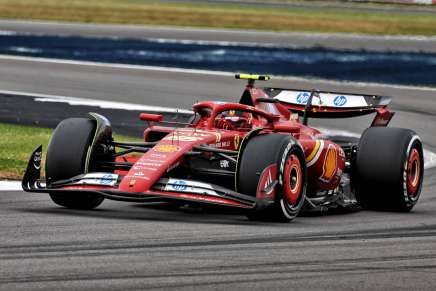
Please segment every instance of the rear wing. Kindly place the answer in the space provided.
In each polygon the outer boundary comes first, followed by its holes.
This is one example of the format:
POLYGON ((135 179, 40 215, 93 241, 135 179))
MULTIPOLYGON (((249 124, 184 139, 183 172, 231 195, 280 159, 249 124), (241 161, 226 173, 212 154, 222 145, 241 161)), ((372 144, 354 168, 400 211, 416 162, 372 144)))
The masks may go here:
POLYGON ((277 100, 289 110, 300 115, 305 115, 316 118, 334 118, 351 117, 369 114, 375 112, 380 108, 386 108, 391 101, 391 97, 374 95, 353 94, 338 92, 312 91, 293 89, 263 88, 263 90, 268 96, 277 100))
POLYGON ((263 88, 254 88, 255 80, 266 81, 272 79, 268 76, 244 74, 237 74, 234 78, 247 80, 247 84, 239 103, 254 106, 259 103, 279 103, 275 105, 279 112, 288 110, 292 113, 303 117, 303 124, 306 125, 309 117, 320 118, 342 118, 359 116, 373 113, 377 113, 372 122, 371 127, 376 126, 387 126, 394 115, 394 112, 390 112, 387 107, 391 101, 391 97, 378 95, 355 94, 349 93, 322 91, 314 90, 310 91, 301 89, 263 88))

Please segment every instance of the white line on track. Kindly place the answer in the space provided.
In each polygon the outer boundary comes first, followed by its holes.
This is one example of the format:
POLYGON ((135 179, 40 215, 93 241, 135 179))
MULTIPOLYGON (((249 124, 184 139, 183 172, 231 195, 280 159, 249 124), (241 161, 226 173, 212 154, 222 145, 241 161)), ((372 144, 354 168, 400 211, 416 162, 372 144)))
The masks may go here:
POLYGON ((179 73, 201 74, 204 75, 227 76, 234 76, 234 73, 227 72, 221 71, 214 71, 195 69, 189 69, 177 68, 154 66, 136 65, 113 63, 106 63, 87 61, 81 61, 62 59, 57 59, 34 57, 30 57, 7 55, 0 55, 0 59, 5 60, 11 60, 31 62, 38 62, 60 64, 97 67, 109 68, 126 69, 136 70, 157 71, 163 71, 179 73))
POLYGON ((25 92, 20 91, 0 90, 0 94, 4 94, 20 96, 33 98, 37 102, 47 102, 66 103, 73 106, 77 105, 98 107, 106 109, 113 109, 130 110, 150 112, 172 113, 179 114, 192 114, 193 112, 189 110, 183 109, 172 108, 129 103, 113 101, 98 100, 92 99, 73 97, 44 94, 25 92))
POLYGON ((22 191, 21 182, 22 181, 0 181, 0 191, 22 191))
MULTIPOLYGON (((61 64, 107 68, 126 69, 133 70, 154 71, 178 73, 204 75, 220 76, 229 77, 233 77, 235 72, 216 71, 193 69, 176 68, 156 66, 152 66, 134 65, 113 63, 105 63, 86 61, 82 61, 59 59, 32 57, 5 55, 0 55, 0 60, 13 60, 27 62, 32 62, 61 64)), ((422 86, 422 87, 402 85, 382 84, 375 83, 357 82, 336 81, 313 78, 304 78, 285 76, 278 76, 274 75, 274 79, 295 82, 303 81, 322 82, 326 84, 339 85, 347 84, 357 86, 355 87, 378 86, 383 86, 383 88, 404 89, 409 89, 423 91, 429 91, 436 92, 436 88, 422 86)))

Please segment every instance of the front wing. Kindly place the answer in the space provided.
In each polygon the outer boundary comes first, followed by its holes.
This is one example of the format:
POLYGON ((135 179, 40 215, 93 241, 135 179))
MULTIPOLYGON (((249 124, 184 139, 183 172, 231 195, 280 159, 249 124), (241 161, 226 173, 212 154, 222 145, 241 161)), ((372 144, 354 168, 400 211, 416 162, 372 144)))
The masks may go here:
POLYGON ((94 173, 79 175, 65 180, 53 182, 50 186, 46 185, 45 181, 40 179, 41 173, 42 146, 39 146, 33 153, 30 159, 22 181, 22 187, 24 191, 37 193, 64 194, 78 195, 83 194, 96 194, 108 199, 119 201, 140 202, 179 201, 183 202, 227 207, 231 208, 256 209, 267 207, 273 201, 266 201, 250 196, 242 194, 220 186, 204 182, 181 179, 161 178, 150 190, 143 192, 130 192, 117 190, 117 184, 121 176, 110 173, 94 173))

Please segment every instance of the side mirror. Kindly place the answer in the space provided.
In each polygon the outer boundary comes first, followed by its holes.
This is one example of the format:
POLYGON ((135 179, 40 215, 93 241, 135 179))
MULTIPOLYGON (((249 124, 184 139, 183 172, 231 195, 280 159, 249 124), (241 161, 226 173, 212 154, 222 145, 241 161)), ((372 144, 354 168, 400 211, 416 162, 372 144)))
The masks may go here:
POLYGON ((141 114, 139 116, 140 120, 152 122, 159 122, 163 120, 163 116, 158 114, 153 114, 143 113, 139 113, 141 114))
POLYGON ((275 124, 274 127, 274 131, 279 132, 296 133, 300 132, 300 127, 296 126, 292 126, 285 124, 275 124))

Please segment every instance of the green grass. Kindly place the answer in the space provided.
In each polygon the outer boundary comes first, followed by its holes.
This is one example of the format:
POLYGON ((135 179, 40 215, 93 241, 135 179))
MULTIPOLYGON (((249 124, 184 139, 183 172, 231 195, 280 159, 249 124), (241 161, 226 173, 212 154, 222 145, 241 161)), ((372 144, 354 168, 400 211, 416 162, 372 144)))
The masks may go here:
MULTIPOLYGON (((0 123, 0 179, 21 179, 27 165, 28 160, 32 152, 38 145, 42 144, 45 151, 47 149, 47 145, 53 130, 46 128, 39 128, 28 126, 5 124, 0 123)), ((114 134, 114 139, 128 141, 138 141, 139 139, 114 134)))
POLYGON ((179 3, 139 0, 105 0, 93 1, 75 0, 69 1, 47 0, 0 0, 0 18, 66 21, 94 23, 107 23, 184 26, 226 28, 253 29, 281 31, 339 32, 375 34, 395 34, 436 35, 436 16, 428 14, 411 14, 395 12, 372 12, 353 10, 312 10, 301 8, 293 8, 283 9, 263 7, 230 5, 226 4, 179 3))

